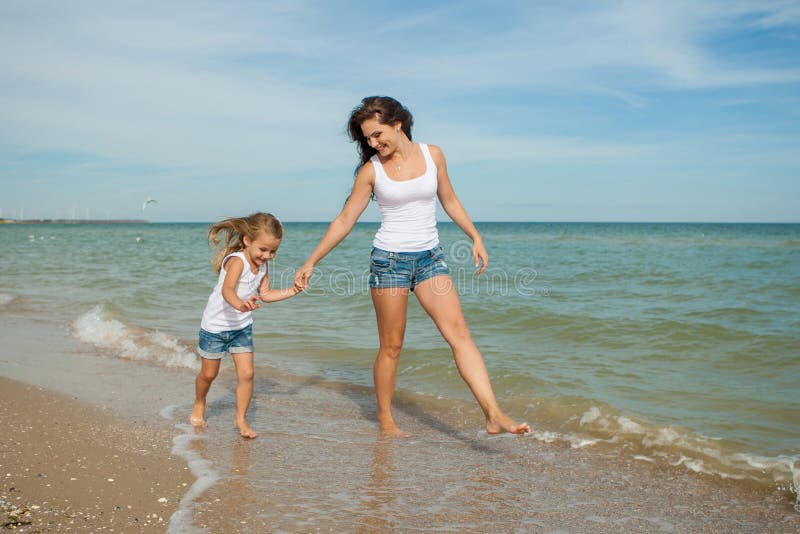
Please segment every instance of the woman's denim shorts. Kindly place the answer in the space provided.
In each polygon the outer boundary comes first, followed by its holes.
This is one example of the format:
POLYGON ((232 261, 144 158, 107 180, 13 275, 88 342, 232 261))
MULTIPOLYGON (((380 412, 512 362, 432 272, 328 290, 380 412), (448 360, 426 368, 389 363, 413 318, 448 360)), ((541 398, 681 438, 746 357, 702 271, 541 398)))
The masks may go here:
POLYGON ((201 357, 209 359, 221 359, 228 351, 232 354, 241 353, 254 352, 252 328, 252 324, 241 329, 216 333, 208 332, 201 328, 199 334, 198 353, 201 357))
POLYGON ((430 250, 415 252, 392 252, 376 248, 372 250, 370 261, 370 272, 369 283, 371 288, 410 288, 412 292, 416 285, 430 278, 441 275, 448 275, 450 271, 447 266, 441 246, 437 246, 430 250))

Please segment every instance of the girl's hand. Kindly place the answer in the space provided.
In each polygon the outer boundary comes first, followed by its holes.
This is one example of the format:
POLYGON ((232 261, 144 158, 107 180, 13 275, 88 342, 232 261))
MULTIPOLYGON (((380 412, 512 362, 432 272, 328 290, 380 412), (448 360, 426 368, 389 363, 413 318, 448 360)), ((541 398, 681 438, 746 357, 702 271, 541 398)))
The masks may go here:
POLYGON ((296 271, 295 278, 295 286, 300 291, 307 289, 310 279, 313 274, 314 266, 309 264, 305 264, 296 271))
POLYGON ((258 302, 259 296, 255 295, 250 297, 245 301, 242 301, 242 305, 240 306, 239 311, 243 312, 252 311, 261 307, 258 302))
POLYGON ((476 276, 481 274, 488 268, 488 254, 481 239, 479 239, 473 242, 473 250, 472 250, 474 265, 476 268, 476 276))

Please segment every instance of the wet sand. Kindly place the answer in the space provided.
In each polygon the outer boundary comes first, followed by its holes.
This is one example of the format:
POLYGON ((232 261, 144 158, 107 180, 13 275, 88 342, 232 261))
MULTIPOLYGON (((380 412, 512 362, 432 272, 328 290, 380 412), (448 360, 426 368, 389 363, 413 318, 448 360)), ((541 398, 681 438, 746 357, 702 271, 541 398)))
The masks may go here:
POLYGON ((218 430, 194 446, 205 456, 213 458, 221 479, 194 502, 194 524, 214 532, 542 532, 608 533, 631 532, 708 532, 787 533, 800 532, 800 515, 793 511, 786 496, 774 491, 697 475, 680 466, 661 467, 598 449, 574 449, 563 443, 547 443, 532 436, 488 436, 477 427, 481 413, 471 405, 462 405, 459 418, 437 409, 438 402, 404 394, 398 400, 398 423, 415 435, 409 439, 383 439, 375 432, 373 400, 369 390, 311 379, 299 380, 274 373, 263 381, 255 401, 261 422, 257 441, 218 439, 218 430))
POLYGON ((170 455, 171 434, 152 425, 130 422, 68 396, 0 377, 0 426, 3 430, 0 442, 0 474, 2 481, 0 492, 0 522, 6 528, 24 532, 120 532, 143 531, 162 532, 192 478, 183 460, 170 455))
POLYGON ((397 397, 397 413, 399 425, 415 434, 411 440, 384 439, 376 433, 372 390, 308 377, 297 377, 259 366, 250 417, 260 436, 255 440, 242 440, 232 427, 232 365, 225 366, 209 398, 209 429, 196 435, 185 423, 191 406, 194 371, 106 357, 71 337, 66 324, 19 311, 0 314, 0 374, 16 381, 0 379, 0 467, 3 521, 21 532, 165 532, 177 509, 182 514, 172 531, 243 532, 712 532, 800 533, 800 517, 782 491, 697 475, 680 466, 658 466, 597 448, 574 449, 563 443, 547 443, 546 436, 492 437, 480 431, 480 413, 473 403, 453 404, 402 392, 397 397), (211 460, 193 474, 212 470, 219 479, 208 487, 198 484, 184 459, 211 460), (159 414, 167 406, 170 420, 159 414))

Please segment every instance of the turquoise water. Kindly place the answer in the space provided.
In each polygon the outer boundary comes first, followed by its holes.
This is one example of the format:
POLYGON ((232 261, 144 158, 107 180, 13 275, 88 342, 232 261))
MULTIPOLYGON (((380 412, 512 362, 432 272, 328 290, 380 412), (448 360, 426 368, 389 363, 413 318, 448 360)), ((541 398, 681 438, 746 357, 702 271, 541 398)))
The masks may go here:
MULTIPOLYGON (((564 441, 574 447, 608 448, 655 462, 666 462, 713 475, 797 488, 800 462, 800 225, 698 224, 581 224, 479 223, 490 254, 490 269, 477 279, 469 262, 469 244, 454 224, 440 224, 441 238, 472 333, 487 362, 496 394, 507 412, 533 423, 538 439, 564 441)), ((109 355, 161 365, 194 366, 193 346, 203 307, 216 277, 210 266, 205 224, 147 224, 139 225, 0 225, 0 306, 40 307, 42 315, 64 319, 75 335, 93 343, 109 355)), ((257 362, 301 376, 316 376, 369 388, 377 340, 366 275, 369 248, 377 223, 360 223, 343 243, 318 266, 309 292, 287 301, 265 306, 256 313, 257 362)), ((398 389, 457 406, 471 398, 434 326, 417 304, 411 303, 398 389)), ((284 286, 324 232, 325 224, 287 223, 282 247, 271 267, 273 285, 284 286)))

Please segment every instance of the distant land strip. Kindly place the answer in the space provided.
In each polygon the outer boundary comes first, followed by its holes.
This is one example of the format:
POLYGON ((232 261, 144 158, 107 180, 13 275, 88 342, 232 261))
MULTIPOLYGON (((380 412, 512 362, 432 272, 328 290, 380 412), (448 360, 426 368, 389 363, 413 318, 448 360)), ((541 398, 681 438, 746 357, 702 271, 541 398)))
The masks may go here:
POLYGON ((149 223, 149 220, 129 219, 26 219, 22 220, 10 219, 4 219, 0 218, 0 224, 142 224, 149 223))

